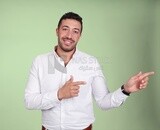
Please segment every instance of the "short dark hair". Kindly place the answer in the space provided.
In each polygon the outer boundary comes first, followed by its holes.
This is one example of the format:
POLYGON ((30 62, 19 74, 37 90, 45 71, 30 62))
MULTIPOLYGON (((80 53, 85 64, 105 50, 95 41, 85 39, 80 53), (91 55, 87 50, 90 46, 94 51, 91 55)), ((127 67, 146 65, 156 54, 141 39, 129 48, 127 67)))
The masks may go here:
POLYGON ((62 20, 68 19, 72 19, 77 21, 80 22, 81 26, 81 31, 82 33, 83 26, 82 17, 77 14, 73 12, 67 12, 69 13, 65 13, 60 19, 58 23, 58 29, 60 27, 62 20))

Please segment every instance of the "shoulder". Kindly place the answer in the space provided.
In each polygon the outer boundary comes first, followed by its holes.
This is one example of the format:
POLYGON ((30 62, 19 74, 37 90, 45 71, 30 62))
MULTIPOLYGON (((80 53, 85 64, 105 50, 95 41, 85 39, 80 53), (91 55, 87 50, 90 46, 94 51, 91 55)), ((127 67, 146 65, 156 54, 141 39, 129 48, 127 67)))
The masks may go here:
POLYGON ((48 56, 53 54, 53 52, 47 52, 49 53, 45 53, 37 55, 34 59, 33 62, 39 63, 40 62, 46 62, 44 61, 48 60, 48 56))
POLYGON ((87 53, 77 50, 76 55, 74 58, 75 59, 78 61, 84 63, 82 64, 86 63, 87 65, 87 63, 92 64, 92 65, 97 63, 98 61, 96 57, 87 53))
POLYGON ((85 52, 83 52, 79 50, 77 50, 77 56, 80 57, 95 58, 96 60, 96 57, 85 52))

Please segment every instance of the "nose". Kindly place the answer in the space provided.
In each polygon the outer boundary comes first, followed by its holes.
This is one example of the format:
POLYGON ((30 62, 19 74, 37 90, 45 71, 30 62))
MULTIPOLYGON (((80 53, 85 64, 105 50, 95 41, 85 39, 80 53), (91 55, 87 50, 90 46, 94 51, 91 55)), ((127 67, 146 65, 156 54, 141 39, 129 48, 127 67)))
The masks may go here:
POLYGON ((69 30, 66 35, 68 38, 72 38, 72 32, 69 30))

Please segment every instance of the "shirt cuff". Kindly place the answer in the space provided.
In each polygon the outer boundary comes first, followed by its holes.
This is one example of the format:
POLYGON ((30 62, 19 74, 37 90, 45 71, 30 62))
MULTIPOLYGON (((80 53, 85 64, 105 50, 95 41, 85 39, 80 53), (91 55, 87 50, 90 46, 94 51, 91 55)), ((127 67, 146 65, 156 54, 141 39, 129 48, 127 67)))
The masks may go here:
POLYGON ((115 98, 122 102, 123 102, 129 97, 123 93, 120 87, 119 89, 118 89, 114 92, 115 98))

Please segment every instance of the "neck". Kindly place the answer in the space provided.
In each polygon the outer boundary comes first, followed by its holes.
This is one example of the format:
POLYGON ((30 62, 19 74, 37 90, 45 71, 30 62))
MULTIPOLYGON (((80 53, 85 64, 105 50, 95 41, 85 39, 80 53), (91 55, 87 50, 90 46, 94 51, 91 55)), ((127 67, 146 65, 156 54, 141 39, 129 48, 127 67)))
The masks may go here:
POLYGON ((64 62, 65 65, 67 65, 69 61, 70 61, 73 55, 74 54, 76 49, 71 50, 73 51, 67 52, 63 50, 58 46, 57 46, 55 50, 58 56, 62 58, 64 62))

